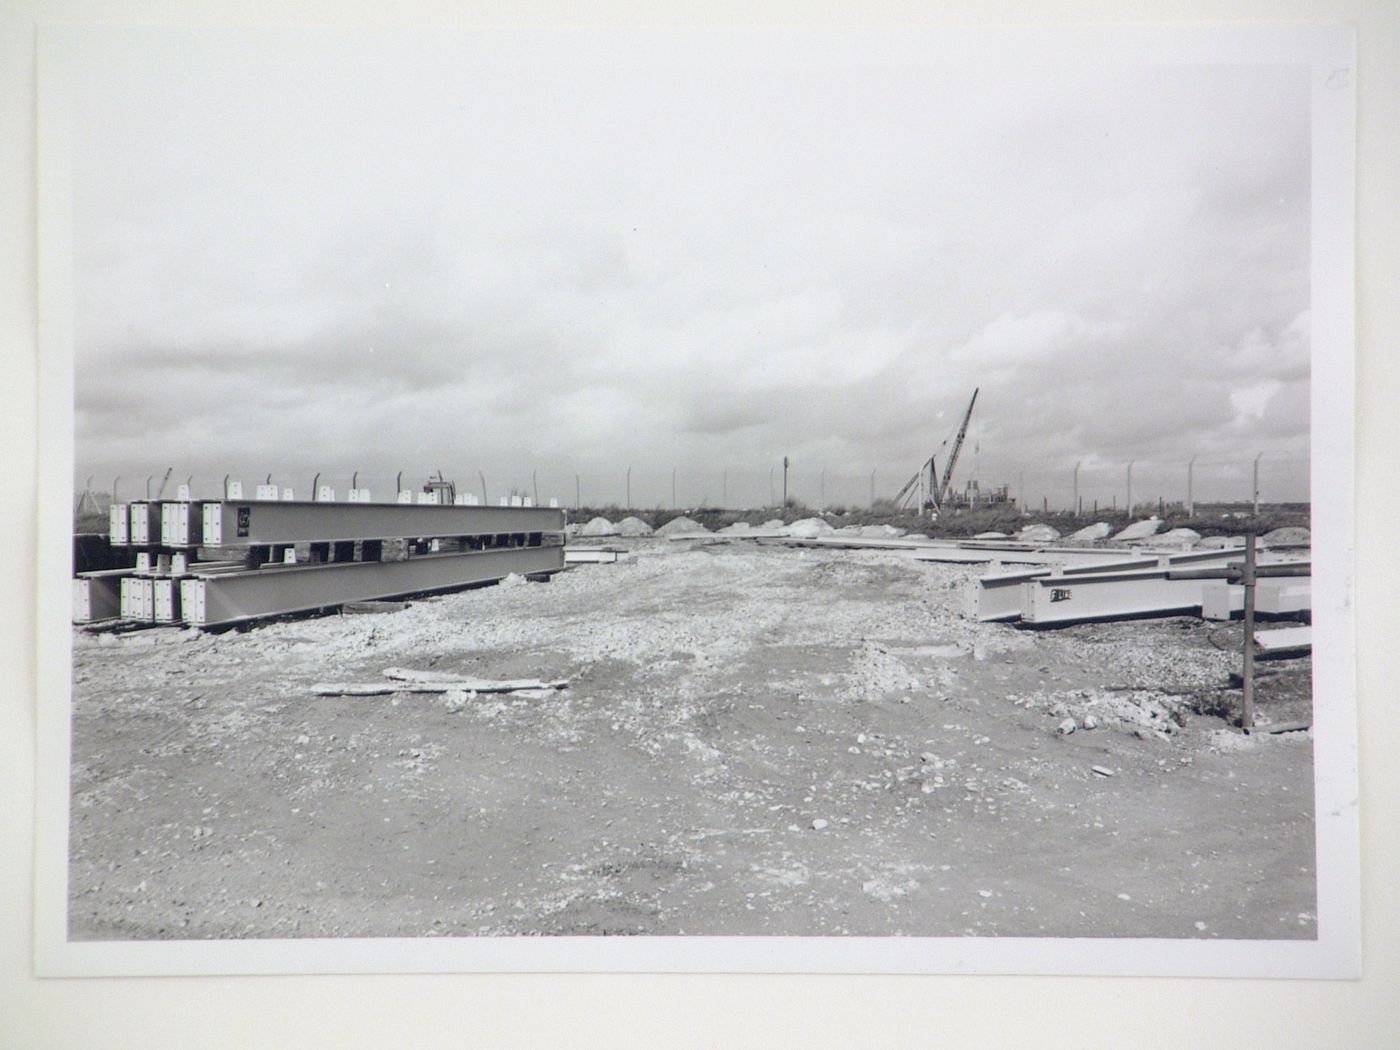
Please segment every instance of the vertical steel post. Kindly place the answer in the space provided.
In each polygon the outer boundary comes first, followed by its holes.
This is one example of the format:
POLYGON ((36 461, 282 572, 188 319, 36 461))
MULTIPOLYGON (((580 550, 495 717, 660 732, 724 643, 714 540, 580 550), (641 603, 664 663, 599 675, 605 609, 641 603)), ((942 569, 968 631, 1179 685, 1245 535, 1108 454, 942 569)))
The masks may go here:
POLYGON ((1081 461, 1076 461, 1073 470, 1073 501, 1072 508, 1077 514, 1079 507, 1079 476, 1081 461))
POLYGON ((1188 517, 1194 516, 1193 480, 1195 456, 1194 453, 1188 462, 1187 488, 1186 509, 1188 517))
POLYGON ((1126 507, 1129 518, 1131 519, 1133 512, 1132 483, 1132 469, 1135 461, 1130 459, 1127 469, 1127 503, 1126 507))
POLYGON ((1242 580, 1244 592, 1244 618, 1242 679, 1243 683, 1241 725, 1246 733, 1254 727, 1254 659, 1255 577, 1256 560, 1255 549, 1255 533, 1251 530, 1245 536, 1245 559, 1242 580))
POLYGON ((628 509, 632 509, 632 504, 630 494, 630 477, 632 468, 629 466, 626 471, 626 504, 628 509))
MULTIPOLYGON (((533 501, 536 506, 539 506, 539 501, 537 479, 537 472, 532 469, 532 489, 533 501)), ((577 491, 577 483, 576 485, 576 493, 577 491)), ((439 476, 442 474, 439 471, 439 476)))
POLYGON ((672 477, 672 509, 676 509, 677 505, 676 496, 676 468, 673 466, 672 477))
POLYGON ((875 482, 877 469, 873 469, 870 476, 870 504, 873 509, 875 503, 875 482))
POLYGON ((769 493, 770 497, 769 502, 770 507, 774 505, 774 467, 770 465, 769 484, 769 493))
POLYGON ((786 507, 788 499, 788 481, 789 459, 786 455, 783 459, 783 506, 786 507))
POLYGON ((1259 452, 1254 459, 1253 468, 1253 492, 1252 496, 1253 508, 1253 514, 1257 519, 1259 512, 1259 503, 1260 499, 1259 484, 1259 463, 1263 453, 1259 452))
POLYGON ((721 508, 727 508, 727 468, 722 471, 722 491, 721 508))
POLYGON ((820 494, 819 500, 820 504, 820 509, 824 510, 826 506, 825 495, 825 468, 823 467, 820 472, 819 492, 820 494))
POLYGON ((576 509, 581 509, 580 483, 579 476, 576 472, 575 478, 576 486, 576 509))
POLYGON ((483 472, 479 470, 478 474, 481 485, 483 505, 489 505, 489 499, 487 494, 487 490, 483 472))

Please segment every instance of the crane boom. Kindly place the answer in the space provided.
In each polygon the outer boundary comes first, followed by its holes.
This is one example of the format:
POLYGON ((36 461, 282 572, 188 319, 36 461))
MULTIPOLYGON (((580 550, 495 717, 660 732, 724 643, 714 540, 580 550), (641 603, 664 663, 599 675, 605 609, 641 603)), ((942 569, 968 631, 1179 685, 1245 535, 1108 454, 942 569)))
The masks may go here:
POLYGON ((941 478, 933 497, 935 506, 941 507, 945 501, 952 478, 953 471, 966 435, 977 396, 980 388, 975 388, 952 447, 941 478))

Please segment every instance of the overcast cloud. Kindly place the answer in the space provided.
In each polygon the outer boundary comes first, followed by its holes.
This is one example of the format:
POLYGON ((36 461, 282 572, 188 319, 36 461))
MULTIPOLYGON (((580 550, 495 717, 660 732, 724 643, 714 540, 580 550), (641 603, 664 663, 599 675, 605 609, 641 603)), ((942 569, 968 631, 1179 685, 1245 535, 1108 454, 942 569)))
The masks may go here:
POLYGON ((1274 476, 1276 498, 1305 496, 1309 373, 1309 114, 1306 70, 1279 66, 937 65, 878 36, 793 40, 572 34, 411 36, 207 33, 124 37, 94 49, 78 84, 75 187, 77 474, 276 472, 527 474, 532 468, 615 476, 622 467, 764 473, 780 458, 858 477, 878 468, 893 489, 953 428, 974 387, 980 387, 976 466, 987 484, 1125 463, 1183 463, 1191 454, 1247 460, 1260 449, 1293 466, 1274 476))

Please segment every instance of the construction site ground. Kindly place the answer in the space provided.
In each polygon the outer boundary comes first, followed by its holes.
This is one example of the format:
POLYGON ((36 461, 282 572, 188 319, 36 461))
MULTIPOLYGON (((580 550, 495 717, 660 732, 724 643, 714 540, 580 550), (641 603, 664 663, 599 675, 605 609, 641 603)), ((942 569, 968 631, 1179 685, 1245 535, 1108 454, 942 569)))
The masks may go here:
MULTIPOLYGON (((542 584, 519 580, 416 602, 393 614, 299 618, 221 634, 171 628, 120 634, 74 630, 69 937, 95 939, 633 934, 1310 938, 1316 935, 1311 733, 1242 734, 1230 725, 1239 697, 1223 688, 1239 663, 1240 627, 1184 618, 1107 623, 1038 632, 963 618, 963 588, 982 568, 913 561, 904 551, 792 549, 779 544, 640 541, 615 565, 580 565, 542 584), (527 694, 316 696, 316 682, 379 682, 388 667, 496 678, 567 679, 568 688, 527 694)), ((1272 664, 1260 686, 1260 721, 1307 722, 1311 703, 1309 660, 1272 664)))

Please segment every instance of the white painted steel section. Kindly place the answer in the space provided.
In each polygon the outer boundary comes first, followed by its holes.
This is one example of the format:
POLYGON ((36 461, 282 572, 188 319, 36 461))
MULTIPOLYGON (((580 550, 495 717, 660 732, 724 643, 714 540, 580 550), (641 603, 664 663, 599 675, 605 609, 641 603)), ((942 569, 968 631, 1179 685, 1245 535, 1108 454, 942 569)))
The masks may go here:
POLYGON ((113 503, 109 508, 109 543, 113 545, 129 545, 129 505, 125 503, 113 503))

